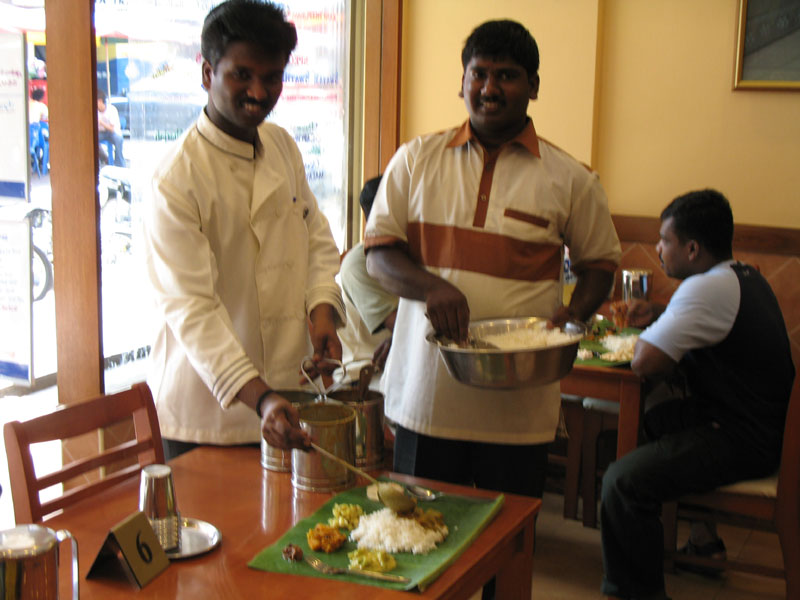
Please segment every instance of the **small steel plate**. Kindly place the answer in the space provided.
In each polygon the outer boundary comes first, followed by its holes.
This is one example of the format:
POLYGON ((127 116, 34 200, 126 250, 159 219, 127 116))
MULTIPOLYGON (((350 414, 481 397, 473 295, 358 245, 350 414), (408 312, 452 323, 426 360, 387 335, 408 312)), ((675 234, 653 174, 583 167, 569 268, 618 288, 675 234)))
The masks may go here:
POLYGON ((197 519, 183 517, 181 523, 181 542, 180 549, 175 551, 166 552, 167 557, 172 560, 186 558, 198 555, 209 551, 219 545, 221 541, 221 534, 217 528, 210 523, 197 519))

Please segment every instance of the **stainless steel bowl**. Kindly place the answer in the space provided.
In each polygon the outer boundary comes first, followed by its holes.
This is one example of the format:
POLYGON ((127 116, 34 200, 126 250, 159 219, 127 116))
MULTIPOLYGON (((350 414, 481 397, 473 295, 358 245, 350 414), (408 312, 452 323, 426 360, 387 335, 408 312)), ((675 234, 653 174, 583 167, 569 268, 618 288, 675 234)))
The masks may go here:
MULTIPOLYGON (((575 360, 580 340, 587 330, 585 324, 571 320, 562 328, 566 333, 575 334, 576 338, 558 345, 510 350, 454 347, 448 339, 429 334, 426 340, 436 345, 450 375, 464 384, 489 389, 514 389, 547 384, 559 380, 568 374, 575 360)), ((545 328, 548 319, 534 317, 483 320, 470 323, 469 330, 471 337, 480 340, 487 336, 525 329, 545 328)))

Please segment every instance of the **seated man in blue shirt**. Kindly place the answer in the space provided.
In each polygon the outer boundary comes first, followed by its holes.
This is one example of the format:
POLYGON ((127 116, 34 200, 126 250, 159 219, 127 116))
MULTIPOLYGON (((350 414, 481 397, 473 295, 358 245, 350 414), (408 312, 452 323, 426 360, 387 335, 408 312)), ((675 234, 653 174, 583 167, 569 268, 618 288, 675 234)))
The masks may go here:
MULTIPOLYGON (((662 211, 658 253, 666 274, 682 281, 666 307, 638 300, 629 305, 629 324, 640 327, 652 323, 639 337, 631 367, 642 378, 668 377, 677 371, 685 378, 688 394, 659 404, 646 413, 644 427, 648 442, 612 464, 603 478, 601 513, 604 572, 602 591, 615 599, 666 599, 663 571, 663 529, 659 518, 662 504, 688 493, 704 492, 737 481, 771 475, 779 466, 785 417, 795 373, 786 329, 779 305, 768 283, 755 268, 732 260, 733 218, 727 199, 715 190, 700 190, 676 198, 662 211)), ((690 552, 702 546, 724 553, 722 541, 707 532, 706 539, 690 538, 690 552)))

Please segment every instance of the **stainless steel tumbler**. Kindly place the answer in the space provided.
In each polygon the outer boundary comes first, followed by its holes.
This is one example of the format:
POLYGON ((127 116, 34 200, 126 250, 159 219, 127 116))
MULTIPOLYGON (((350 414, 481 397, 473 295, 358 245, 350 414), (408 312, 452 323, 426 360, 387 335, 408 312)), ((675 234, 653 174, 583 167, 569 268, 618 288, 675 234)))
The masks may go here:
POLYGON ((141 474, 139 508, 146 516, 155 532, 158 539, 165 552, 176 551, 180 550, 180 516, 177 506, 171 468, 167 465, 153 464, 143 468, 141 474))
POLYGON ((652 286, 652 269, 626 269, 622 271, 622 299, 626 302, 634 298, 649 299, 651 284, 652 286))

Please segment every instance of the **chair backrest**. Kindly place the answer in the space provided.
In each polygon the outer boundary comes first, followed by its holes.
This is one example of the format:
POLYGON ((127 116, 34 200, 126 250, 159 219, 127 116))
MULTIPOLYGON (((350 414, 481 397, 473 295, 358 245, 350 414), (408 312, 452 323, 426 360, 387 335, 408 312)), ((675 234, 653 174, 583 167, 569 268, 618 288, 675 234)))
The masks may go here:
POLYGON ((131 477, 138 476, 140 469, 149 464, 165 462, 157 416, 152 396, 146 384, 138 383, 129 389, 115 394, 101 396, 85 402, 61 406, 51 413, 23 422, 16 421, 5 424, 4 433, 16 524, 40 522, 43 517, 73 504, 131 477), (133 419, 135 438, 112 447, 98 450, 97 454, 72 461, 57 471, 37 477, 30 450, 31 444, 72 438, 133 419), (94 479, 72 487, 57 498, 41 502, 39 492, 52 486, 75 481, 77 477, 94 479), (98 479, 96 475, 109 467, 119 469, 98 479))
POLYGON ((788 519, 795 522, 795 531, 800 531, 798 507, 800 507, 800 435, 797 434, 800 430, 800 377, 796 376, 788 406, 784 432, 781 460, 778 476, 777 505, 776 509, 777 519, 782 520, 788 519))

